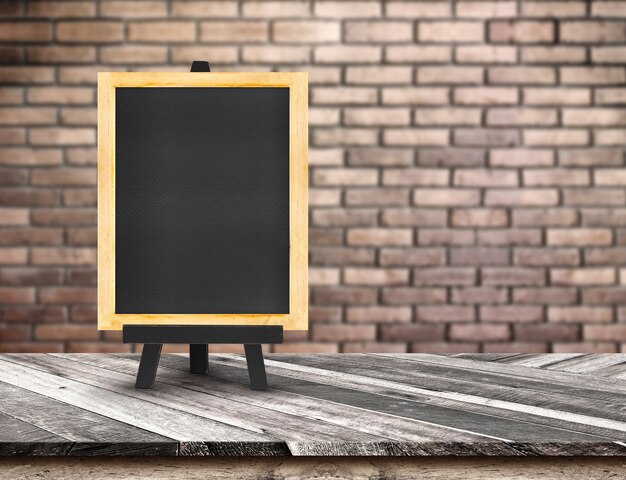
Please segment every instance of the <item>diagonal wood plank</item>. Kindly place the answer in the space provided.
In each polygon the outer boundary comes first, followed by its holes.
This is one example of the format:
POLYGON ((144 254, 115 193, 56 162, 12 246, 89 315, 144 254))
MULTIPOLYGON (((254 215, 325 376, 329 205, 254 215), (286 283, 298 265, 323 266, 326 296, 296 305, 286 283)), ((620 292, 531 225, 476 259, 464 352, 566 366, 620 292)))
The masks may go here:
MULTIPOLYGON (((220 441, 227 437, 233 442, 257 441, 270 443, 281 442, 262 433, 249 431, 239 428, 230 426, 191 414, 119 393, 96 387, 77 381, 64 378, 57 374, 21 365, 9 356, 3 356, 0 360, 0 380, 10 384, 90 411, 179 441, 220 441)), ((29 355, 32 360, 44 355, 29 355)))
POLYGON ((504 375, 541 381, 548 384, 568 386, 580 389, 587 389, 601 393, 614 393, 622 396, 626 391, 626 382, 619 381, 617 382, 612 379, 588 377, 582 383, 579 375, 568 372, 561 372, 540 368, 530 368, 514 364, 502 364, 498 362, 483 362, 451 357, 444 358, 438 355, 426 354, 396 354, 392 355, 381 353, 372 355, 408 360, 414 362, 429 363, 456 368, 466 369, 470 371, 490 373, 499 373, 504 375))
MULTIPOLYGON (((392 408, 398 416, 425 415, 430 421, 449 426, 456 421, 462 429, 484 434, 486 430, 505 432, 509 435, 514 434, 519 441, 524 439, 544 442, 572 437, 591 441, 599 439, 593 436, 578 435, 552 427, 556 424, 560 426, 575 426, 581 431, 588 431, 600 434, 615 434, 615 431, 598 428, 592 425, 580 425, 544 417, 537 417, 540 421, 549 422, 553 425, 544 427, 540 424, 528 424, 529 419, 533 419, 532 415, 515 412, 502 412, 507 416, 513 418, 497 417, 498 409, 483 405, 466 404, 443 398, 433 398, 430 392, 421 391, 412 387, 398 386, 393 383, 359 377, 355 380, 354 376, 276 362, 278 367, 274 365, 268 370, 272 376, 272 385, 275 389, 292 391, 319 398, 334 399, 337 403, 348 402, 353 405, 359 402, 361 397, 348 389, 374 393, 377 405, 369 407, 379 409, 392 408), (452 406, 460 408, 456 412, 452 409, 439 409, 439 416, 428 410, 428 404, 452 406), (427 404, 414 408, 410 408, 413 401, 427 404), (310 380, 319 384, 303 384, 303 380, 310 380), (481 413, 473 419, 473 411, 481 413), (277 369, 281 376, 273 376, 277 369), (285 377, 289 377, 289 382, 285 383, 285 377), (390 397, 401 397, 402 401, 390 397)), ((216 355, 211 358, 213 365, 212 374, 229 378, 235 378, 233 372, 217 373, 217 366, 237 365, 242 373, 241 382, 245 373, 243 359, 233 356, 216 355)), ((184 359, 179 357, 180 368, 184 368, 184 359)))
MULTIPOLYGON (((152 391, 134 390, 129 391, 128 386, 133 384, 134 371, 128 373, 116 371, 110 368, 100 368, 80 362, 71 361, 61 356, 46 356, 34 360, 27 356, 17 354, 11 356, 11 360, 32 362, 33 368, 42 368, 48 371, 59 371, 65 378, 76 380, 111 391, 124 392, 131 397, 145 399, 156 404, 165 406, 226 424, 249 430, 256 430, 285 441, 312 442, 327 442, 337 439, 347 442, 361 443, 389 441, 387 437, 368 434, 341 426, 329 424, 244 403, 235 396, 227 399, 218 396, 167 384, 158 386, 158 396, 152 391)), ((267 399, 263 392, 258 397, 267 399)))
POLYGON ((6 383, 0 382, 0 411, 36 427, 43 429, 69 440, 72 444, 71 450, 66 455, 176 455, 179 442, 91 412, 29 391, 6 383))
MULTIPOLYGON (((353 388, 365 391, 376 391, 391 392, 394 396, 400 393, 414 397, 422 396, 421 401, 429 401, 428 397, 435 397, 437 403, 444 402, 464 402, 467 410, 478 409, 491 416, 487 423, 487 427, 499 421, 505 421, 515 418, 525 422, 540 420, 534 423, 557 425, 580 432, 592 432, 623 441, 624 432, 619 425, 609 424, 614 428, 607 428, 595 424, 600 423, 608 423, 603 419, 589 418, 548 409, 536 408, 523 409, 520 405, 510 402, 502 402, 475 396, 443 391, 428 390, 395 382, 332 371, 301 366, 272 360, 266 361, 273 369, 278 368, 281 375, 303 378, 309 377, 314 381, 338 387, 345 387, 349 384, 353 388), (499 418, 497 408, 501 408, 502 413, 506 418, 499 418)), ((535 424, 531 429, 530 435, 535 439, 546 431, 535 424)), ((508 422, 505 429, 500 425, 500 432, 513 432, 518 424, 514 422, 508 422)), ((219 356, 226 362, 234 365, 242 361, 236 357, 227 357, 219 356)), ((562 438, 567 432, 560 432, 548 429, 553 438, 562 438)), ((276 388, 283 388, 280 384, 276 388)), ((444 418, 449 421, 450 416, 444 418)))
MULTIPOLYGON (((177 361, 171 363, 169 356, 164 356, 159 375, 159 382, 222 397, 223 398, 290 414, 302 418, 309 418, 316 421, 342 425, 348 428, 390 438, 394 440, 416 442, 420 441, 451 440, 468 442, 486 440, 480 436, 410 419, 402 419, 373 410, 352 407, 321 399, 312 402, 309 395, 270 390, 261 394, 251 391, 240 383, 222 380, 229 377, 215 377, 213 369, 210 381, 200 382, 195 378, 185 374, 185 366, 177 361)), ((83 355, 79 356, 54 354, 71 360, 132 375, 137 370, 137 357, 132 358, 119 356, 83 355)), ((314 391, 317 386, 312 384, 310 389, 314 391)))
POLYGON ((327 356, 298 355, 290 357, 289 363, 317 368, 323 368, 372 378, 385 379, 412 386, 427 386, 432 389, 457 392, 468 395, 478 395, 491 399, 509 402, 514 405, 546 408, 606 420, 614 421, 614 428, 626 428, 626 422, 621 421, 625 418, 626 406, 626 395, 614 395, 555 385, 550 385, 530 379, 515 378, 505 375, 485 372, 477 373, 451 367, 434 365, 416 360, 406 360, 377 355, 368 355, 358 354, 344 357, 342 362, 330 362, 327 356))
POLYGON ((29 423, 0 412, 0 456, 19 455, 65 455, 71 450, 73 442, 67 439, 36 426, 29 423))

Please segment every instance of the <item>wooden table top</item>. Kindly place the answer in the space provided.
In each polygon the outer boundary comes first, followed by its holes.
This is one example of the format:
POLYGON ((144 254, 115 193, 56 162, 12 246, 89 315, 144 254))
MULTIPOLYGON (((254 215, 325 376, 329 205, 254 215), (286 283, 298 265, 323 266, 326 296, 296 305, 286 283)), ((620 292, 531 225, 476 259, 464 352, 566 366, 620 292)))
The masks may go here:
POLYGON ((136 390, 134 384, 139 355, 71 354, 0 354, 0 455, 58 455, 305 456, 394 456, 487 455, 510 456, 545 455, 626 456, 626 354, 469 354, 451 355, 407 354, 267 355, 266 362, 270 391, 250 391, 245 358, 235 354, 211 354, 209 375, 191 375, 186 355, 162 355, 155 390, 136 390))

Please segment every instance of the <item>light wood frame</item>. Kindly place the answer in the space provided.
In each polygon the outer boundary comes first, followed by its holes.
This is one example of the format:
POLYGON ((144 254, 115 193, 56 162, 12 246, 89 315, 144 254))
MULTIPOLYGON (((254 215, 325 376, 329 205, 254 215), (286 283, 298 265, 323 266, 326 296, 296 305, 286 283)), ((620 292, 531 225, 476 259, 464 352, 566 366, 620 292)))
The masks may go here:
POLYGON ((98 77, 98 329, 103 330, 121 330, 124 324, 174 324, 199 325, 204 324, 241 325, 281 325, 287 330, 307 330, 308 324, 308 73, 283 73, 213 73, 195 72, 191 73, 139 72, 99 72, 98 77), (289 156, 290 204, 290 289, 288 314, 152 314, 115 314, 115 91, 116 87, 217 87, 288 87, 290 94, 290 152, 289 156))

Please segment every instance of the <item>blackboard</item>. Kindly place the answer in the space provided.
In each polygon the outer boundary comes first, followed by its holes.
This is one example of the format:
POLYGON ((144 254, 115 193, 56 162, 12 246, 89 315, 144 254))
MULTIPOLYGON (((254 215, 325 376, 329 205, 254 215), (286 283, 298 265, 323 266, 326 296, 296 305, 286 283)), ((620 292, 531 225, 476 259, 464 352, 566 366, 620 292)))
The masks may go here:
POLYGON ((289 88, 117 88, 116 96, 116 313, 240 313, 289 313, 289 88))
POLYGON ((146 86, 144 74, 118 73, 99 79, 100 99, 111 107, 105 111, 99 103, 99 201, 99 271, 99 327, 119 328, 126 323, 210 323, 281 324, 288 328, 306 328, 303 293, 302 230, 306 223, 306 205, 302 206, 303 190, 302 166, 306 172, 306 145, 294 145, 294 138, 302 138, 302 124, 294 125, 294 119, 302 119, 302 113, 292 97, 303 93, 294 89, 293 79, 286 83, 266 72, 264 82, 233 82, 233 78, 250 74, 232 74, 227 78, 214 74, 185 73, 168 76, 155 73, 146 86))

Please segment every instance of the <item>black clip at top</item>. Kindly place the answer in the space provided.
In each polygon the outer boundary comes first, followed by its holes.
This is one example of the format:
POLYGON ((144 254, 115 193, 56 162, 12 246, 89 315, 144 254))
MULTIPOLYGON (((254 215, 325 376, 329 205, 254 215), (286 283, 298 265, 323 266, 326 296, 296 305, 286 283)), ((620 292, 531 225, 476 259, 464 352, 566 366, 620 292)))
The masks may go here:
POLYGON ((212 71, 210 69, 209 62, 205 61, 193 61, 192 64, 190 72, 208 72, 212 71))

